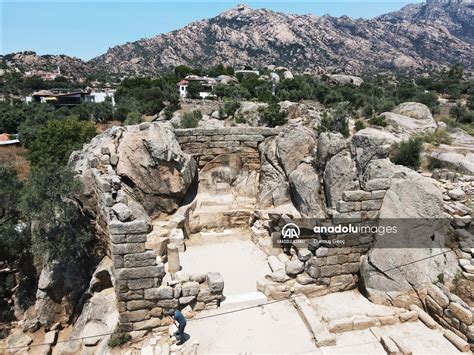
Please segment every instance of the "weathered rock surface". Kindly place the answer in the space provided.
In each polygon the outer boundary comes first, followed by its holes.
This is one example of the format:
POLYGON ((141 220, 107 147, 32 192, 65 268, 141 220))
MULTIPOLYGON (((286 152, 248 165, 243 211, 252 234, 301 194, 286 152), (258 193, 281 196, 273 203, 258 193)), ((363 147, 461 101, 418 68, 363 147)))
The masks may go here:
POLYGON ((395 224, 398 230, 395 236, 389 234, 377 235, 375 245, 362 260, 361 267, 361 280, 370 299, 377 303, 390 304, 407 307, 411 304, 420 304, 418 293, 427 288, 440 273, 454 274, 457 262, 450 253, 436 256, 446 249, 436 247, 437 243, 442 246, 445 239, 448 226, 444 218, 442 194, 428 179, 407 168, 396 166, 386 160, 382 160, 369 169, 367 173, 374 177, 391 179, 391 184, 385 195, 380 212, 381 225, 387 226, 395 224), (396 265, 406 265, 401 268, 396 265), (417 261, 427 259, 421 263, 417 261))
POLYGON ((337 202, 342 198, 342 194, 344 191, 357 189, 359 185, 356 166, 350 152, 346 150, 347 151, 342 151, 331 158, 326 165, 324 172, 324 188, 328 207, 335 207, 337 202))
POLYGON ((313 166, 309 163, 303 162, 289 175, 289 180, 291 195, 294 204, 303 217, 324 218, 325 214, 320 194, 321 187, 319 181, 319 177, 313 166))
POLYGON ((425 133, 433 132, 437 129, 437 125, 428 107, 422 104, 414 102, 407 102, 399 105, 390 112, 386 112, 382 114, 387 124, 386 130, 401 138, 407 138, 414 135, 425 133))

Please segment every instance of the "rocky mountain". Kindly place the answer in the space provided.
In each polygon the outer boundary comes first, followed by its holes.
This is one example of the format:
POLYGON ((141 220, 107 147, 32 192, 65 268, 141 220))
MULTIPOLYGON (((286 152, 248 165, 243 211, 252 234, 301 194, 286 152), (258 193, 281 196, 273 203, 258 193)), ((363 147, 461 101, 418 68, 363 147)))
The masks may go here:
POLYGON ((13 71, 26 72, 28 71, 33 72, 56 72, 58 67, 60 68, 61 74, 74 77, 82 77, 93 69, 85 62, 78 58, 65 55, 39 55, 35 52, 31 51, 26 51, 24 52, 14 53, 0 56, 0 61, 4 63, 4 67, 12 69, 13 71))
POLYGON ((401 10, 386 14, 379 17, 380 20, 399 21, 405 21, 413 23, 434 23, 444 27, 452 34, 460 39, 474 45, 474 2, 471 0, 432 0, 425 3, 413 4, 405 6, 401 10))
POLYGON ((178 30, 110 48, 106 53, 87 62, 65 56, 38 56, 32 51, 3 56, 7 63, 21 70, 29 69, 51 70, 59 65, 66 74, 80 75, 91 72, 118 74, 155 74, 160 70, 183 64, 207 67, 223 63, 239 66, 248 65, 258 67, 271 64, 286 66, 296 71, 326 69, 342 70, 346 72, 414 70, 426 71, 455 62, 461 62, 469 69, 473 69, 474 35, 474 6, 471 0, 427 0, 426 3, 409 5, 398 11, 386 14, 374 19, 353 19, 346 16, 339 17, 285 14, 264 9, 253 9, 245 5, 239 5, 213 18, 193 22, 178 30))
POLYGON ((155 72, 160 69, 182 64, 208 66, 223 62, 238 66, 243 65, 260 66, 268 64, 284 65, 296 70, 313 69, 320 67, 335 67, 350 72, 369 70, 427 69, 459 61, 469 68, 474 66, 472 55, 474 48, 472 42, 472 32, 463 32, 473 26, 471 4, 458 0, 449 1, 429 0, 427 4, 409 6, 397 12, 374 19, 353 19, 346 16, 340 17, 284 14, 264 9, 253 9, 243 4, 222 13, 216 17, 191 23, 179 30, 115 47, 89 62, 95 66, 109 72, 155 72))

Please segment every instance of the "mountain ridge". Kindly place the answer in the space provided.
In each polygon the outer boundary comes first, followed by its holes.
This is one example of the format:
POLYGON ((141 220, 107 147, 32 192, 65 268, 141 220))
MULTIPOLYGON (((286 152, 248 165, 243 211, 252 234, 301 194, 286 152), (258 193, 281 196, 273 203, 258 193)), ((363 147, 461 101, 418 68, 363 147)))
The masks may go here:
POLYGON ((73 58, 71 68, 89 73, 98 72, 119 75, 152 74, 181 64, 208 67, 223 63, 236 66, 248 65, 257 67, 273 64, 285 66, 297 71, 326 69, 357 73, 371 71, 428 71, 459 61, 469 70, 473 70, 474 34, 474 6, 472 1, 462 0, 429 0, 425 3, 407 5, 399 10, 382 15, 373 19, 354 19, 347 16, 340 17, 288 14, 266 9, 255 9, 243 4, 227 10, 212 18, 194 21, 177 30, 109 48, 107 52, 86 62, 73 58))

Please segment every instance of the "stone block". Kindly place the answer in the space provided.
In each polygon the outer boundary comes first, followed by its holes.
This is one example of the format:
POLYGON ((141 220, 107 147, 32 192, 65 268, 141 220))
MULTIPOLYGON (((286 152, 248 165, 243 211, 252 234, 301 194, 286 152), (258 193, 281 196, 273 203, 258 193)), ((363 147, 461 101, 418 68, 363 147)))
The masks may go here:
POLYGON ((366 200, 371 198, 371 193, 366 191, 360 190, 354 190, 350 191, 345 191, 342 193, 342 197, 343 201, 349 202, 353 202, 366 200))
POLYGON ((401 322, 412 322, 417 320, 418 318, 418 313, 415 311, 406 311, 408 312, 404 312, 400 313, 399 317, 401 322))
POLYGON ((362 210, 366 211, 373 210, 378 210, 381 208, 382 204, 382 200, 365 200, 367 201, 362 201, 362 210))
POLYGON ((123 255, 113 254, 112 255, 112 259, 113 265, 115 269, 119 269, 124 267, 124 260, 123 255))
POLYGON ((145 251, 145 244, 143 243, 129 243, 125 244, 112 244, 112 253, 118 255, 130 254, 137 253, 141 253, 145 251))
POLYGON ((398 317, 394 316, 385 316, 383 317, 379 317, 377 318, 381 326, 383 326, 397 324, 399 321, 398 317))
POLYGON ((131 290, 145 289, 158 287, 157 286, 158 280, 155 278, 147 278, 143 279, 135 279, 129 280, 127 281, 128 287, 131 290))
POLYGON ((162 319, 153 317, 147 320, 142 321, 133 323, 133 328, 135 331, 144 330, 148 330, 160 327, 161 325, 161 320, 162 319))
POLYGON ((378 179, 374 179, 370 180, 365 183, 365 189, 366 191, 385 190, 389 189, 391 184, 391 179, 386 179, 380 178, 378 179))
POLYGON ((179 298, 179 303, 181 306, 185 306, 195 301, 196 300, 196 296, 185 296, 187 297, 183 297, 179 298))
POLYGON ((133 300, 127 302, 127 310, 130 311, 141 310, 145 309, 149 309, 153 308, 154 304, 154 302, 152 302, 145 300, 133 300))
POLYGON ((125 267, 129 268, 138 267, 142 267, 151 266, 156 264, 156 257, 153 251, 143 251, 145 252, 124 255, 124 263, 125 267))
POLYGON ((200 291, 200 287, 198 282, 193 281, 189 281, 182 284, 182 296, 185 297, 192 296, 196 296, 198 295, 200 291))
POLYGON ((121 323, 130 323, 137 322, 145 320, 150 319, 151 315, 149 310, 143 309, 144 310, 140 310, 123 312, 119 314, 119 318, 121 323))
POLYGON ((336 207, 337 211, 341 212, 347 212, 360 211, 361 209, 361 204, 359 201, 355 202, 349 202, 341 200, 336 203, 336 207))
POLYGON ((116 279, 123 280, 133 279, 154 278, 161 278, 165 275, 164 265, 158 265, 156 266, 139 267, 131 268, 126 268, 120 269, 115 272, 116 279))
POLYGON ((122 292, 118 293, 117 297, 118 301, 123 301, 138 300, 143 299, 143 290, 129 290, 131 291, 122 292))
POLYGON ((376 318, 364 317, 357 317, 353 319, 353 330, 363 330, 377 325, 378 320, 376 318))
POLYGON ((371 199, 383 199, 386 193, 386 190, 373 190, 375 191, 371 191, 371 199))
POLYGON ((135 221, 128 222, 122 223, 124 222, 114 221, 109 223, 109 232, 112 234, 148 234, 151 230, 151 225, 147 221, 143 220, 133 220, 135 221))
POLYGON ((470 309, 466 308, 459 304, 454 302, 451 302, 448 307, 451 311, 454 316, 460 321, 469 326, 473 323, 473 319, 472 313, 470 309))
POLYGON ((174 291, 172 287, 168 286, 161 286, 157 288, 146 289, 145 292, 145 299, 150 300, 160 300, 173 299, 174 295, 174 291))
POLYGON ((443 314, 443 309, 432 297, 428 295, 425 300, 427 308, 432 312, 440 316, 444 315, 443 314))
POLYGON ((215 300, 219 297, 219 295, 213 294, 210 289, 211 288, 206 287, 205 288, 201 288, 201 289, 197 297, 197 299, 199 302, 203 302, 205 303, 215 300))
POLYGON ((162 317, 163 313, 163 309, 160 307, 155 307, 151 309, 150 313, 152 317, 158 317, 158 318, 162 317))
POLYGON ((211 273, 207 273, 206 278, 207 283, 212 293, 220 293, 223 291, 224 287, 224 280, 221 274, 217 272, 209 272, 211 273))
POLYGON ((334 333, 339 333, 348 332, 353 330, 353 322, 352 318, 341 318, 339 319, 331 320, 328 325, 329 332, 334 333))
POLYGON ((145 234, 129 234, 131 235, 127 235, 127 243, 145 243, 147 240, 147 235, 145 234))
POLYGON ((123 235, 117 234, 118 235, 110 234, 110 238, 112 243, 117 244, 122 244, 127 243, 127 235, 123 235))
POLYGON ((162 308, 169 309, 175 309, 177 308, 179 304, 177 299, 163 299, 165 300, 160 300, 157 302, 157 306, 162 308))

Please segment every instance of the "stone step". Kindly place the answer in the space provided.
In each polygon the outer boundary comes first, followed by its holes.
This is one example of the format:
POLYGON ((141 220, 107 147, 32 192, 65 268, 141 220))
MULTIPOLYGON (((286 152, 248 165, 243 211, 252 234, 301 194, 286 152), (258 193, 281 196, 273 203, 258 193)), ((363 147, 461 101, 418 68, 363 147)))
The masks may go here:
POLYGON ((226 296, 225 300, 220 303, 220 309, 227 311, 233 309, 240 309, 254 306, 263 305, 267 303, 267 297, 261 292, 255 291, 255 292, 233 295, 226 296))
POLYGON ((226 230, 222 231, 201 231, 200 234, 202 238, 215 238, 230 237, 234 235, 235 233, 235 231, 229 230, 226 230))
POLYGON ((293 301, 296 308, 300 316, 315 340, 316 346, 320 347, 327 346, 336 346, 336 336, 328 331, 322 322, 320 317, 317 315, 315 310, 310 303, 309 299, 305 295, 301 295, 294 298, 293 301))

